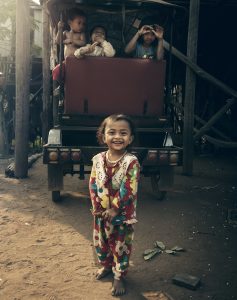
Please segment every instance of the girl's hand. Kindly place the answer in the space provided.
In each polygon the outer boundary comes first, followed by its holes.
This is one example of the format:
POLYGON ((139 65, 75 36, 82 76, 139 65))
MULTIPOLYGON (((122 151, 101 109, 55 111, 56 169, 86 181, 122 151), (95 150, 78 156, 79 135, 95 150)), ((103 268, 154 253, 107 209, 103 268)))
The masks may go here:
POLYGON ((91 53, 94 52, 95 48, 98 44, 98 42, 95 42, 89 46, 88 49, 87 53, 91 53))
POLYGON ((86 48, 80 49, 80 55, 83 56, 88 53, 89 53, 89 48, 85 47, 86 48))
POLYGON ((154 29, 152 27, 148 25, 143 25, 145 26, 142 26, 140 30, 138 32, 139 36, 146 34, 148 32, 150 32, 154 29))
POLYGON ((155 29, 152 30, 152 31, 158 40, 159 39, 163 39, 164 30, 163 27, 159 26, 160 25, 155 25, 155 29))
POLYGON ((64 44, 73 44, 73 32, 70 32, 66 34, 66 39, 64 40, 64 44))
POLYGON ((60 21, 58 23, 58 30, 63 29, 64 25, 64 22, 60 21))
POLYGON ((112 219, 119 214, 119 210, 113 209, 115 208, 112 208, 108 209, 102 214, 104 218, 111 222, 112 219))
POLYGON ((98 217, 103 218, 103 213, 105 212, 94 212, 93 215, 98 217))
POLYGON ((68 44, 72 44, 72 40, 69 38, 66 39, 62 42, 67 45, 68 44))
POLYGON ((97 45, 98 44, 102 44, 104 41, 104 39, 100 37, 96 38, 97 45))

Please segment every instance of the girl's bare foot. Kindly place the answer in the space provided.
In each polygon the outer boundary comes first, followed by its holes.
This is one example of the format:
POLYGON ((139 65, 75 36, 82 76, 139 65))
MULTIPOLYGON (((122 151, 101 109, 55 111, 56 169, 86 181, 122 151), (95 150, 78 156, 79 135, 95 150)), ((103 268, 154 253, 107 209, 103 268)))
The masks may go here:
POLYGON ((98 270, 96 274, 96 279, 99 280, 105 277, 111 273, 112 271, 112 269, 107 269, 103 267, 99 269, 98 270))
POLYGON ((126 292, 124 283, 123 279, 120 280, 114 279, 112 290, 112 296, 121 296, 125 294, 126 292))

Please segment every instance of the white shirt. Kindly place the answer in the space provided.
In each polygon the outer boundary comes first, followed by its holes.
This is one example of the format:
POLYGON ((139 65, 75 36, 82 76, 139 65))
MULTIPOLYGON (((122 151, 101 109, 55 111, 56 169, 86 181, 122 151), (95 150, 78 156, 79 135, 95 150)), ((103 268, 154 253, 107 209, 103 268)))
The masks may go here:
MULTIPOLYGON (((95 46, 95 47, 94 51, 90 53, 86 53, 85 55, 90 56, 98 56, 113 57, 115 54, 115 50, 111 44, 112 43, 106 42, 108 41, 102 41, 104 42, 100 45, 102 46, 95 46)), ((81 54, 82 49, 84 51, 88 49, 91 45, 92 44, 87 44, 86 46, 78 48, 74 53, 74 55, 78 58, 80 58, 84 56, 84 55, 81 54)))

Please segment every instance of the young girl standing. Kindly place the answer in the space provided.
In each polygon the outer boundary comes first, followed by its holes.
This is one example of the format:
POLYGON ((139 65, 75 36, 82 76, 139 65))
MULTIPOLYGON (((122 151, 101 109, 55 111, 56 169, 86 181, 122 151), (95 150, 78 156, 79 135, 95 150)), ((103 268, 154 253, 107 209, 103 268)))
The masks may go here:
POLYGON ((128 152, 128 146, 133 142, 134 136, 134 125, 128 116, 119 114, 121 115, 111 115, 103 121, 97 132, 97 137, 100 144, 107 144, 108 150, 98 154, 93 157, 93 165, 90 178, 89 186, 92 205, 92 213, 94 217, 94 221, 93 240, 98 259, 102 267, 96 274, 96 278, 100 279, 113 272, 114 278, 112 292, 112 296, 120 296, 125 293, 124 278, 127 272, 129 264, 129 259, 131 252, 133 236, 133 224, 137 222, 136 215, 137 191, 140 168, 139 163, 136 157, 128 152))

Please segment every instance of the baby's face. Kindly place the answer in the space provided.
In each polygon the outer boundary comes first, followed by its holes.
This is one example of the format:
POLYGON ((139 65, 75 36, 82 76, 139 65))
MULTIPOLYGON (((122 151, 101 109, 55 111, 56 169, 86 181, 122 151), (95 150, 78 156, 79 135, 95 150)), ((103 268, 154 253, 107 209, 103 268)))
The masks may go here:
POLYGON ((86 18, 82 16, 78 16, 76 17, 72 20, 69 21, 69 25, 72 31, 76 33, 80 33, 85 31, 86 23, 86 18))
POLYGON ((96 42, 98 41, 105 40, 105 33, 104 29, 100 27, 96 27, 93 31, 91 37, 92 42, 96 42))

